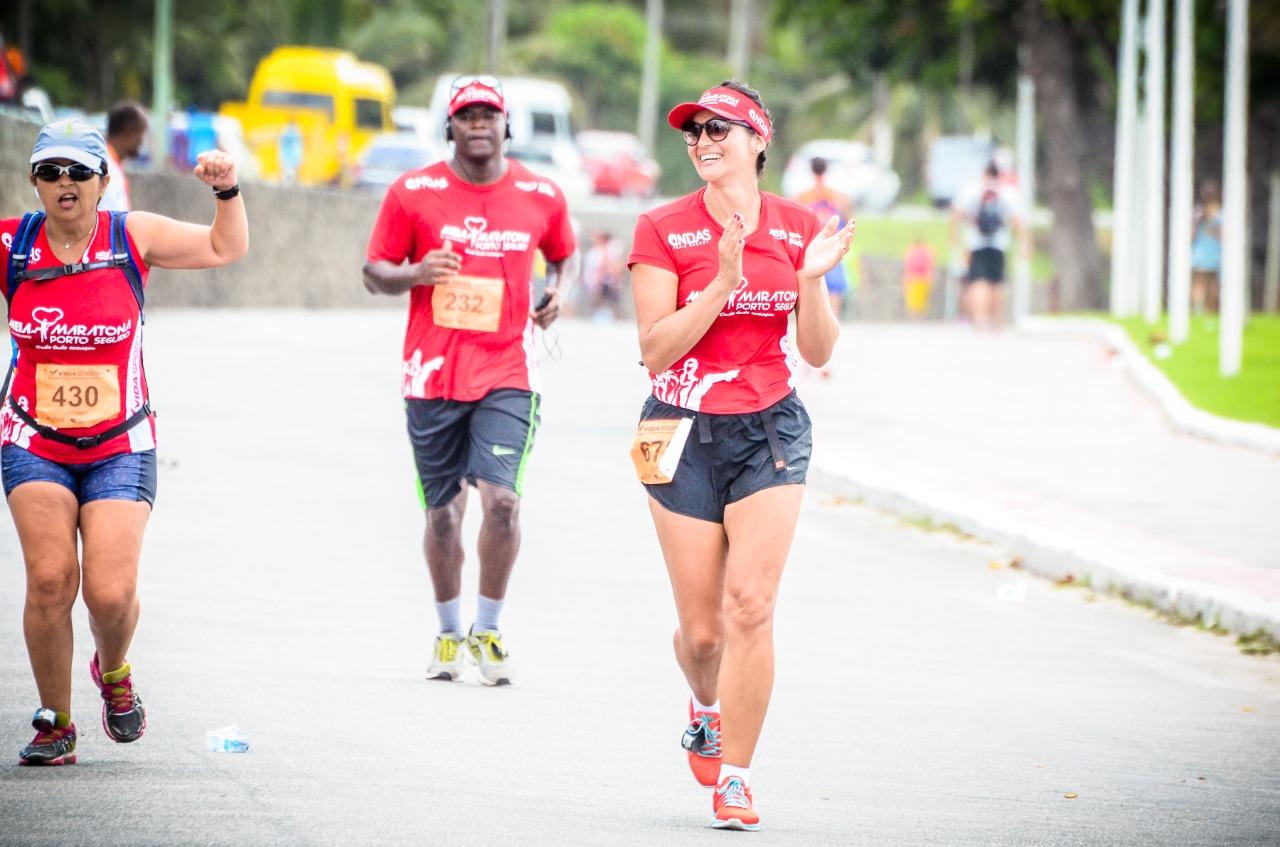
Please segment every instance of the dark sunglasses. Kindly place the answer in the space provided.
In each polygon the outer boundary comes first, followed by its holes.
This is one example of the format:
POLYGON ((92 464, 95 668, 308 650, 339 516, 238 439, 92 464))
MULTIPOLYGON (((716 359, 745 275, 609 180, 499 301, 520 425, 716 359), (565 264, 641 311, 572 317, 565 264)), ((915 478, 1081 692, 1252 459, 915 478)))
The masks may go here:
POLYGON ((682 132, 687 145, 691 147, 695 146, 698 142, 704 129, 710 139, 715 142, 723 141, 729 133, 732 125, 742 126, 754 132, 753 126, 745 122, 720 118, 712 118, 700 124, 691 120, 682 125, 682 132))
POLYGON ((40 163, 32 168, 32 173, 37 179, 47 182, 56 182, 63 174, 67 174, 73 181, 80 182, 86 181, 100 174, 100 172, 82 164, 61 165, 50 163, 40 163))

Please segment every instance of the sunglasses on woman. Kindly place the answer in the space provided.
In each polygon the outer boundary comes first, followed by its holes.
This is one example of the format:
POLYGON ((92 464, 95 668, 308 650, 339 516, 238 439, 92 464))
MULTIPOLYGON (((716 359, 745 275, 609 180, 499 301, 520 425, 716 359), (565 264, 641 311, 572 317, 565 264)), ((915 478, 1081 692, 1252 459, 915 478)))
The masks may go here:
POLYGON ((67 174, 73 181, 80 182, 86 181, 99 174, 100 172, 82 164, 76 163, 69 165, 60 165, 46 162, 38 164, 32 168, 32 173, 37 179, 47 182, 56 182, 63 174, 67 174))
POLYGON ((682 132, 687 145, 692 147, 698 143, 704 128, 710 140, 716 142, 722 141, 727 137, 732 125, 738 125, 754 131, 750 124, 740 121, 721 118, 710 118, 702 124, 691 120, 682 125, 682 132))

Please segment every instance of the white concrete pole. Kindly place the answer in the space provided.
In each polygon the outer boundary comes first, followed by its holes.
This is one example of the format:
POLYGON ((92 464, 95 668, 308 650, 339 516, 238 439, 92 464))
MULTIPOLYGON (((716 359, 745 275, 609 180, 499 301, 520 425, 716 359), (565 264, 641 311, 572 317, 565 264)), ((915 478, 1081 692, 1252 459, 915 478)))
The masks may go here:
POLYGON ((1270 176, 1269 187, 1269 212, 1263 309, 1271 313, 1280 312, 1280 171, 1273 171, 1270 176))
POLYGON ((169 123, 172 106, 173 74, 173 42, 172 37, 173 5, 172 0, 155 0, 155 29, 153 59, 153 91, 152 112, 150 116, 151 150, 151 169, 165 172, 169 167, 169 123))
POLYGON ((502 72, 502 58, 507 28, 506 17, 506 0, 489 0, 488 7, 487 54, 487 72, 496 75, 502 72))
POLYGON ((750 70, 751 29, 755 14, 753 0, 731 0, 727 54, 726 59, 733 77, 740 81, 746 81, 750 70))
POLYGON ((1225 109, 1221 287, 1219 329, 1220 334, 1219 369, 1223 376, 1232 376, 1239 372, 1241 363, 1243 325, 1248 308, 1246 206, 1246 130, 1247 124, 1248 0, 1230 0, 1228 10, 1228 31, 1225 109))
POLYGON ((1164 278, 1165 234, 1164 230, 1166 141, 1165 126, 1165 0, 1149 0, 1146 27, 1145 135, 1144 152, 1147 168, 1147 177, 1145 201, 1145 252, 1142 304, 1142 312, 1146 322, 1153 323, 1159 320, 1163 308, 1162 293, 1164 278))
MULTIPOLYGON (((1022 207, 1020 214, 1027 238, 1031 239, 1031 229, 1035 203, 1035 89, 1034 82, 1029 74, 1024 72, 1019 75, 1018 84, 1016 139, 1017 143, 1016 162, 1022 207)), ((1015 252, 1016 260, 1014 283, 1013 316, 1015 324, 1022 321, 1031 314, 1031 278, 1029 257, 1024 257, 1020 249, 1015 252)))
POLYGON ((659 67, 662 40, 663 0, 646 0, 646 12, 647 32, 643 63, 641 86, 638 111, 637 133, 649 155, 654 155, 656 136, 658 103, 659 67))
POLYGON ((1135 126, 1137 119, 1137 56, 1138 0, 1124 0, 1119 62, 1115 156, 1113 187, 1113 207, 1110 302, 1112 315, 1119 317, 1132 314, 1129 293, 1136 282, 1131 276, 1133 195, 1135 187, 1135 126))
POLYGON ((1180 344, 1187 339, 1189 321, 1193 195, 1193 136, 1194 128, 1193 81, 1193 22, 1194 0, 1176 0, 1174 77, 1173 82, 1173 137, 1170 172, 1168 298, 1169 324, 1169 338, 1172 344, 1180 344))

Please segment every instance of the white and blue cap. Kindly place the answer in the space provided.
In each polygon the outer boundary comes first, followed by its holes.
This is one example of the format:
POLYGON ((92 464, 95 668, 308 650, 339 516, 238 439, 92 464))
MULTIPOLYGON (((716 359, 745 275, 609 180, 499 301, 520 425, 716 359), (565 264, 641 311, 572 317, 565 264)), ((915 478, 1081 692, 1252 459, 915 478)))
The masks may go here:
POLYGON ((42 127, 37 136, 30 160, 32 165, 51 159, 67 159, 98 171, 104 171, 107 152, 105 140, 100 132, 85 122, 75 119, 60 119, 42 127))

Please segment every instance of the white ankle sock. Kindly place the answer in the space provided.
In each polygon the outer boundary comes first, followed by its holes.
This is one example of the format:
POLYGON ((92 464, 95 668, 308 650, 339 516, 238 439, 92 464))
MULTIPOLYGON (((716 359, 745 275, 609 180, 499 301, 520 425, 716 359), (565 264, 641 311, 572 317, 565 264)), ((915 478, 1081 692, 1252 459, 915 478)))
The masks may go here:
POLYGON ((705 705, 700 703, 696 695, 691 695, 694 712, 714 712, 719 713, 720 709, 720 704, 718 698, 712 705, 705 705))
POLYGON ((451 600, 435 603, 436 609, 438 615, 441 634, 449 633, 461 634, 460 611, 461 600, 460 595, 451 600))
POLYGON ((492 599, 478 594, 477 599, 477 612, 474 626, 475 630, 498 631, 498 619, 504 603, 504 599, 492 599))
POLYGON ((734 776, 738 777, 744 786, 749 787, 749 783, 750 767, 740 767, 722 763, 719 776, 719 782, 723 783, 725 779, 734 776))

